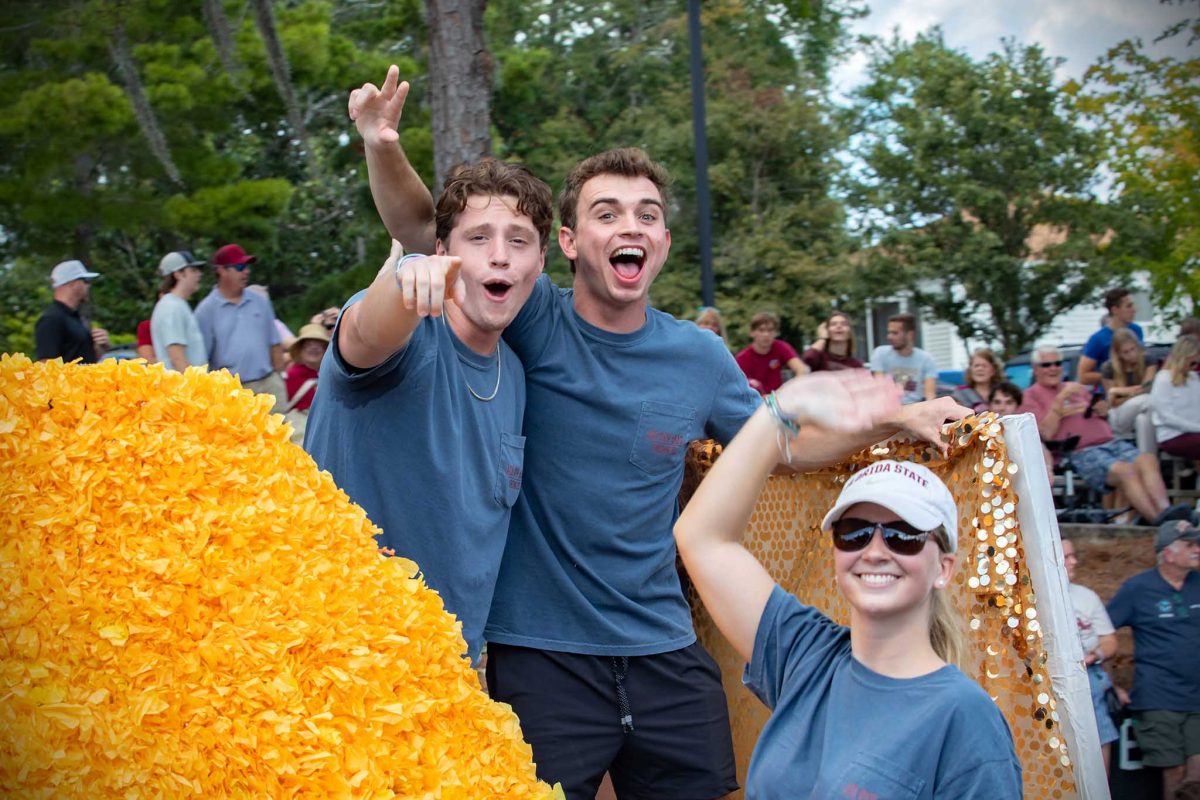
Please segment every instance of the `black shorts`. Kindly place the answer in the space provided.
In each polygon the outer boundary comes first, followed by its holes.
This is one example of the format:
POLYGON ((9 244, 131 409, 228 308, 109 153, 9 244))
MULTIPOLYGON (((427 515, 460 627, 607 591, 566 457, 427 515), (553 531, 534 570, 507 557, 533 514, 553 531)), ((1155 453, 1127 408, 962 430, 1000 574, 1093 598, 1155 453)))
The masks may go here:
POLYGON ((617 796, 623 800, 710 800, 738 789, 726 701, 718 667, 699 643, 671 652, 646 656, 615 657, 574 654, 489 643, 486 673, 491 698, 511 705, 519 718, 525 738, 532 747, 539 778, 550 783, 561 782, 568 800, 594 800, 605 771, 609 771, 617 796))

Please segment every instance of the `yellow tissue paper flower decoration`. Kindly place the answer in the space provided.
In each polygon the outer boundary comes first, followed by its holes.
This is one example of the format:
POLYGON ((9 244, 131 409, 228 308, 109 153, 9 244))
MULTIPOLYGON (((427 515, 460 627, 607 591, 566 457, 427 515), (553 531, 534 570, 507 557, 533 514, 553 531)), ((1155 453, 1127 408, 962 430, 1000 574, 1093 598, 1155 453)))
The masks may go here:
POLYGON ((106 361, 94 366, 35 363, 20 355, 0 359, 0 795, 25 798, 178 797, 550 798, 563 795, 537 780, 516 716, 481 692, 457 623, 408 561, 379 554, 372 524, 290 438, 282 417, 270 414, 271 399, 252 395, 227 373, 174 372, 136 362, 106 361))

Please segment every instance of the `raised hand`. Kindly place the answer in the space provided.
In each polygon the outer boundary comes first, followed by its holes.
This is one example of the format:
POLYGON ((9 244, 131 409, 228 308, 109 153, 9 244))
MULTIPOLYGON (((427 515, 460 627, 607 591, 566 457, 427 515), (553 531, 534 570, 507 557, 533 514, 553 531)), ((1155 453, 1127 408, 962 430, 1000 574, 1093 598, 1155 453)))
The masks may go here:
POLYGON ((399 138, 397 129, 410 86, 407 81, 399 82, 397 65, 391 65, 388 70, 383 86, 379 88, 371 83, 365 83, 362 87, 351 92, 348 104, 348 112, 351 119, 355 121, 357 129, 368 147, 397 142, 399 138))
POLYGON ((818 372, 790 381, 775 393, 781 412, 803 425, 810 424, 829 430, 850 433, 869 431, 897 414, 900 408, 900 390, 889 377, 874 376, 865 370, 844 370, 829 372, 818 372))
POLYGON ((109 346, 109 336, 107 330, 97 327, 91 329, 90 334, 95 347, 100 350, 106 350, 109 346))
POLYGON ((464 297, 465 286, 460 276, 461 258, 446 256, 427 256, 406 261, 397 268, 396 265, 402 254, 401 244, 393 239, 390 255, 386 263, 394 271, 396 281, 401 291, 404 306, 409 309, 415 309, 419 316, 441 316, 446 301, 459 301, 464 297))

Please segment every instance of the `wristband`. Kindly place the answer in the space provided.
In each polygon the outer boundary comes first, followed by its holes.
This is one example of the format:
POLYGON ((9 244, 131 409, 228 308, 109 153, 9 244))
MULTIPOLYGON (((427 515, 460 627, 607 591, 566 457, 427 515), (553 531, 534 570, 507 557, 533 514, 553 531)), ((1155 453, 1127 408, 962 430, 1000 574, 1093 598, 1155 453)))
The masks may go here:
POLYGON ((404 254, 400 259, 397 260, 394 272, 394 276, 397 287, 402 288, 400 281, 399 272, 403 264, 410 260, 420 259, 427 257, 423 254, 415 253, 404 254))

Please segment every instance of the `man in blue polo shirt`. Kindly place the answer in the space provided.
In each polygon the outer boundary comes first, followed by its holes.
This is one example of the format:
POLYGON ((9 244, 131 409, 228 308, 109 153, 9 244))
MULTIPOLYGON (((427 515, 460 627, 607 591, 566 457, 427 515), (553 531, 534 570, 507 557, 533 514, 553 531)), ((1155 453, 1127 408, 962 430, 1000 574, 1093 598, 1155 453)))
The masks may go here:
POLYGON ((195 317, 202 333, 211 371, 225 369, 238 376, 244 388, 276 397, 276 409, 287 403, 286 390, 280 374, 284 367, 282 341, 275 324, 275 313, 269 298, 253 291, 247 291, 251 267, 257 256, 249 255, 239 244, 228 244, 217 250, 212 259, 218 282, 195 309, 195 317))
POLYGON ((1200 573, 1200 533, 1189 520, 1175 520, 1161 523, 1156 537, 1157 567, 1132 576, 1120 588, 1107 607, 1114 629, 1131 626, 1135 642, 1133 687, 1130 706, 1133 711, 1144 764, 1163 769, 1164 798, 1172 799, 1182 782, 1197 782, 1200 789, 1200 573))
POLYGON ((1106 323, 1089 337, 1080 356, 1077 374, 1079 382, 1088 385, 1100 385, 1102 377, 1098 367, 1110 358, 1110 352, 1114 331, 1123 328, 1129 328, 1137 337, 1139 341, 1144 341, 1142 329, 1133 321, 1137 312, 1130 290, 1123 288, 1115 288, 1105 293, 1104 300, 1108 315, 1106 323))

